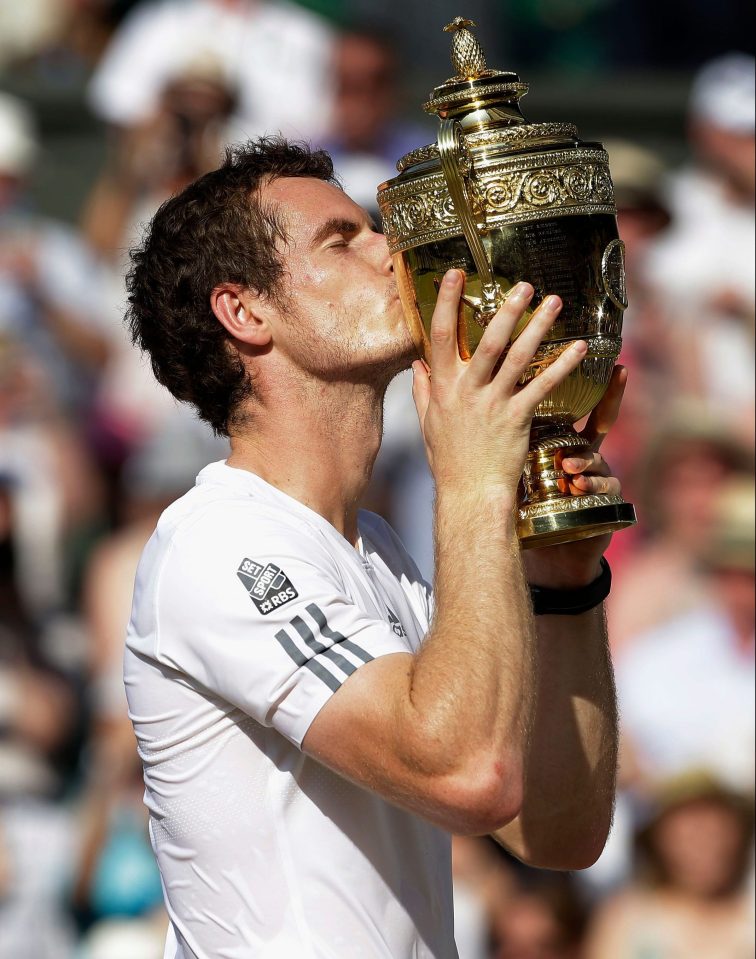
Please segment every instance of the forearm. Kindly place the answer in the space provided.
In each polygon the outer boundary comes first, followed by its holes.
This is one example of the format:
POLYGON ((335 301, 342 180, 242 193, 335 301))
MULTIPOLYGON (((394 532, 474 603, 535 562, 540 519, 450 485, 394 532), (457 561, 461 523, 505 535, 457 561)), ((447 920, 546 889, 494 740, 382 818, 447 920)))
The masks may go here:
POLYGON ((538 616, 536 621, 539 668, 534 721, 524 777, 525 783, 522 812, 514 821, 498 832, 496 838, 518 857, 537 866, 568 869, 585 867, 596 859, 604 845, 611 821, 617 764, 617 711, 603 606, 578 616, 538 616))
POLYGON ((492 765, 505 781, 501 783, 507 793, 521 795, 522 767, 533 712, 534 692, 535 631, 511 509, 498 492, 457 495, 440 490, 437 498, 436 531, 437 548, 436 609, 431 629, 413 665, 410 689, 411 708, 422 721, 424 761, 461 769, 467 776, 485 776, 492 765))

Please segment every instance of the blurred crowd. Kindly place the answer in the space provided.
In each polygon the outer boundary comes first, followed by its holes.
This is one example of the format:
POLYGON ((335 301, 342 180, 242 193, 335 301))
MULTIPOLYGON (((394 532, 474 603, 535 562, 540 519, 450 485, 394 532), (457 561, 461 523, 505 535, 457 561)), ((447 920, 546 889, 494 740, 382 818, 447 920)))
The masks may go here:
MULTIPOLYGON (((189 488, 202 465, 224 457, 228 446, 158 386, 122 328, 127 250, 159 203, 218 162, 226 142, 278 130, 328 147, 347 191, 375 214, 375 190, 402 153, 433 138, 432 127, 403 109, 401 47, 378 3, 356 3, 361 18, 349 20, 346 3, 249 0, 27 0, 0 6, 0 957, 11 959, 161 959, 166 921, 142 803, 141 771, 121 686, 121 653, 137 559, 163 507, 189 488), (104 160, 75 222, 60 222, 33 204, 34 170, 46 147, 32 102, 7 92, 19 71, 55 88, 76 80, 85 92, 79 107, 100 123, 104 160)), ((622 360, 631 372, 623 412, 603 451, 638 509, 639 524, 615 537, 608 553, 615 577, 608 612, 621 709, 622 754, 616 820, 605 855, 586 872, 567 876, 527 869, 484 838, 454 840, 455 918, 461 959, 748 959, 754 955, 753 858, 754 702, 754 60, 735 30, 690 75, 683 162, 671 164, 643 142, 607 141, 627 259, 628 299, 622 360)), ((386 435, 371 492, 372 505, 390 518, 428 578, 432 577, 432 487, 405 377, 399 377, 387 396, 386 435)), ((521 0, 511 8, 533 37, 543 30, 545 56, 582 36, 585 67, 599 70, 596 11, 614 5, 580 0, 565 4, 521 0)), ((427 79, 428 90, 447 74, 443 61, 427 79)), ((736 3, 723 3, 722 22, 735 22, 736 3)), ((401 4, 411 22, 418 4, 401 4)))

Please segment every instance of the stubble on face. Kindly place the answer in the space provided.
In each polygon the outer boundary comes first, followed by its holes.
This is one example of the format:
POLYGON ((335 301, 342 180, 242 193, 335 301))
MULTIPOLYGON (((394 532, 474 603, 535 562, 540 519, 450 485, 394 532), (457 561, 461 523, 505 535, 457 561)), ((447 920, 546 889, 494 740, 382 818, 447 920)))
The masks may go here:
MULTIPOLYGON (((327 330, 318 331, 301 312, 294 293, 286 297, 285 307, 287 319, 296 335, 290 349, 300 367, 314 378, 326 382, 342 382, 356 385, 363 384, 383 391, 397 374, 409 368, 418 355, 408 327, 405 323, 398 324, 392 334, 386 331, 370 332, 354 322, 361 312, 360 298, 355 298, 354 308, 334 307, 327 330)), ((386 315, 397 308, 395 291, 388 289, 384 303, 386 315)))

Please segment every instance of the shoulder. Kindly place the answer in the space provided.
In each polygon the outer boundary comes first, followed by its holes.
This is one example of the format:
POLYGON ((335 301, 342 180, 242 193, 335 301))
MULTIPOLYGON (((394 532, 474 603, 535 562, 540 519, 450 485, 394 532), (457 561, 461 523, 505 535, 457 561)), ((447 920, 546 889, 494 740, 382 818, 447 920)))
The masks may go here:
POLYGON ((273 505, 251 498, 238 497, 226 490, 200 486, 193 489, 164 512, 153 535, 155 558, 161 567, 180 566, 194 580, 205 575, 215 580, 216 573, 233 565, 235 569, 250 560, 288 560, 312 565, 327 572, 337 568, 317 529, 300 516, 273 505))
POLYGON ((192 489, 164 511, 140 559, 135 585, 133 614, 136 622, 145 617, 151 621, 160 609, 161 618, 168 616, 182 621, 204 609, 224 607, 232 611, 247 593, 238 586, 247 570, 258 568, 274 576, 273 570, 296 571, 299 580, 318 581, 340 588, 340 575, 337 563, 316 529, 299 516, 250 497, 241 497, 228 490, 210 485, 201 485, 192 489))

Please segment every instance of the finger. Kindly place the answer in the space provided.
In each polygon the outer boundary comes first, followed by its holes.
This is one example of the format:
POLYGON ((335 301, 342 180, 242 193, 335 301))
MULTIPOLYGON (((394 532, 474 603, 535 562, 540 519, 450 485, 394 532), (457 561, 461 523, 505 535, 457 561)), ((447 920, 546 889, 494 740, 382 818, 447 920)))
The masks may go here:
POLYGON ((550 296, 545 298, 533 315, 525 328, 512 345, 500 370, 497 374, 497 381, 505 391, 511 392, 522 375, 526 372, 543 340, 551 329, 562 307, 562 300, 557 296, 550 296))
POLYGON ((570 491, 579 495, 594 494, 606 495, 607 494, 621 494, 621 486, 619 481, 616 477, 610 476, 597 476, 580 474, 569 478, 570 491))
POLYGON ((580 436, 589 443, 594 450, 598 450, 617 419, 628 376, 627 369, 620 365, 616 365, 613 370, 610 382, 604 395, 592 412, 580 436))
POLYGON ((607 476, 611 475, 611 471, 609 466, 603 456, 598 452, 586 452, 585 454, 568 456, 561 459, 560 464, 561 468, 567 473, 572 475, 581 474, 607 476))
POLYGON ((436 380, 450 374, 455 371, 460 360, 458 348, 457 335, 459 302, 463 287, 463 272, 454 268, 446 272, 439 288, 438 296, 431 323, 430 339, 431 343, 431 367, 436 380))
POLYGON ((425 417, 430 399, 431 393, 431 386, 430 377, 426 366, 421 360, 416 360, 412 365, 413 378, 412 389, 412 394, 421 428, 423 431, 425 417))
POLYGON ((483 385, 489 383, 495 368, 505 350, 509 346, 512 335, 534 293, 534 288, 528 283, 522 282, 515 285, 504 302, 488 325, 468 366, 468 377, 474 385, 483 385))
POLYGON ((535 411, 536 406, 575 369, 587 353, 587 344, 581 339, 570 344, 561 353, 558 358, 526 384, 515 398, 522 402, 531 413, 535 411))

